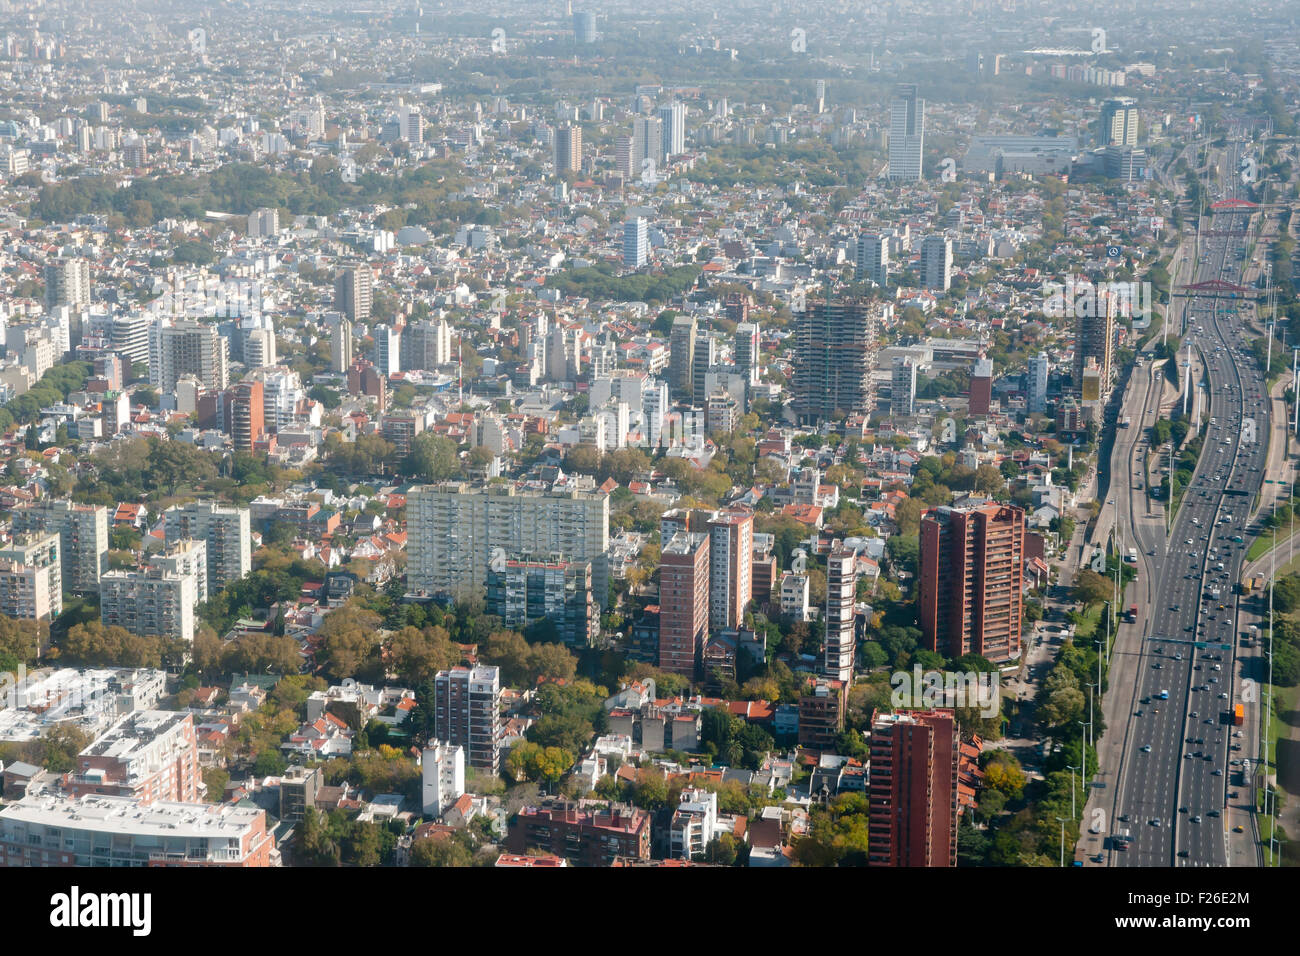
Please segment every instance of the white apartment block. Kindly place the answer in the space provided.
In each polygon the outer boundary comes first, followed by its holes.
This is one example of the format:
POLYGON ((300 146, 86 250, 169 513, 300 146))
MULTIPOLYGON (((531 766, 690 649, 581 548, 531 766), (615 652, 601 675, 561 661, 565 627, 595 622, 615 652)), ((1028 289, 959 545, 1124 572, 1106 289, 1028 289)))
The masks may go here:
POLYGON ((793 572, 784 572, 781 578, 779 594, 781 612, 797 621, 805 622, 811 619, 809 604, 809 580, 807 575, 793 572))
POLYGON ((193 578, 195 582, 197 603, 204 603, 208 598, 207 550, 205 541, 190 539, 180 539, 167 545, 163 553, 155 555, 149 559, 149 566, 163 571, 193 578))
POLYGON ((565 491, 531 491, 511 485, 491 485, 456 482, 411 487, 407 497, 408 535, 408 579, 411 592, 426 596, 481 594, 486 586, 488 564, 495 547, 512 552, 561 553, 569 559, 593 563, 593 592, 601 599, 607 594, 608 582, 604 557, 609 545, 609 499, 589 481, 565 491))
POLYGON ((0 811, 0 867, 67 866, 90 867, 170 865, 199 866, 270 866, 280 864, 274 838, 266 829, 266 812, 259 808, 184 802, 158 802, 145 806, 130 797, 98 796, 74 797, 39 793, 10 804, 0 811))
POLYGON ((84 593, 97 592, 100 577, 105 568, 109 546, 108 509, 104 506, 76 504, 70 501, 45 499, 37 502, 16 506, 13 513, 12 527, 15 533, 36 532, 58 533, 62 547, 61 566, 63 585, 69 591, 84 593))
POLYGON ((682 791, 679 804, 674 813, 671 824, 670 857, 689 860, 703 853, 718 831, 717 794, 701 789, 689 788, 682 791))
POLYGON ((208 390, 223 390, 228 386, 229 342, 218 335, 216 326, 183 319, 170 326, 159 322, 149 328, 149 368, 150 384, 164 392, 173 392, 181 375, 191 374, 197 377, 208 390))
POLYGON ((10 617, 33 620, 51 620, 59 615, 62 609, 61 539, 58 533, 19 534, 7 545, 0 549, 0 613, 10 617))
POLYGON ((120 626, 135 634, 177 637, 192 643, 195 631, 198 580, 192 574, 180 574, 155 567, 143 572, 118 570, 106 572, 101 579, 101 621, 106 626, 120 626))
POLYGON ((214 594, 229 583, 239 579, 251 572, 251 526, 249 509, 216 505, 208 502, 192 502, 168 508, 164 514, 166 539, 169 544, 185 538, 206 542, 207 593, 214 594))
POLYGON ((425 816, 439 818, 465 791, 465 752, 463 747, 453 744, 438 743, 423 750, 421 761, 422 777, 422 811, 425 816))

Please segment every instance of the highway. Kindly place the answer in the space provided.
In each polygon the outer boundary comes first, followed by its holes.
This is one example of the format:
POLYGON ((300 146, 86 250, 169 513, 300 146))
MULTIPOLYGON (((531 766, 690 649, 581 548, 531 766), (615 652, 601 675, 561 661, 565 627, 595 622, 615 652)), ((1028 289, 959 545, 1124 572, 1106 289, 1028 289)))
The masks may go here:
MULTIPOLYGON (((1223 866, 1227 862, 1225 808, 1240 780, 1232 761, 1246 755, 1231 723, 1237 607, 1234 589, 1246 548, 1244 532, 1262 480, 1270 433, 1262 373, 1246 346, 1244 313, 1252 303, 1222 294, 1197 296, 1185 301, 1185 338, 1202 356, 1208 382, 1204 446, 1195 476, 1166 540, 1141 523, 1136 528, 1155 599, 1144 624, 1128 726, 1110 728, 1125 737, 1112 830, 1127 828, 1132 837, 1128 850, 1108 853, 1108 863, 1121 866, 1223 866)), ((1243 283, 1246 236, 1251 210, 1220 210, 1203 222, 1195 282, 1243 283)), ((1242 198, 1237 187, 1237 145, 1229 143, 1219 169, 1223 199, 1242 198)), ((1248 788, 1239 799, 1251 801, 1248 788)))

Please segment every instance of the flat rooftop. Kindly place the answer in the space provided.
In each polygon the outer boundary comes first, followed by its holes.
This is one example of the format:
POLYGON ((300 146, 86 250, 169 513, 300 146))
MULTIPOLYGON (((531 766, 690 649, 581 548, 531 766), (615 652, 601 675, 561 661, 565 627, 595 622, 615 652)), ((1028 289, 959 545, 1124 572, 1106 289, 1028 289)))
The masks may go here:
POLYGON ((96 795, 79 797, 39 794, 8 805, 0 813, 0 829, 11 820, 69 829, 121 834, 179 837, 238 837, 264 815, 264 810, 231 806, 170 802, 158 802, 142 805, 134 798, 96 795))

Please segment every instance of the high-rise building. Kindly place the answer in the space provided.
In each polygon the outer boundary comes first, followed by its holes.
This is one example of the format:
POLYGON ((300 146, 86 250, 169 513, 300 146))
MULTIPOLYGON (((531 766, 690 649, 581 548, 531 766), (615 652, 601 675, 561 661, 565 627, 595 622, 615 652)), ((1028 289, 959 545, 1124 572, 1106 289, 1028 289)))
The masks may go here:
POLYGON ((591 645, 599 633, 598 606, 592 594, 592 562, 566 560, 561 553, 544 557, 531 555, 499 556, 490 563, 487 578, 486 613, 500 617, 507 628, 521 631, 542 620, 552 622, 558 640, 581 647, 591 645))
POLYGON ((710 562, 709 621, 712 630, 736 629, 743 626, 745 611, 751 599, 754 514, 747 512, 735 512, 723 511, 708 521, 710 562))
POLYGON ((67 780, 66 789, 73 797, 98 796, 130 797, 146 805, 161 801, 194 802, 200 800, 203 787, 193 715, 187 711, 142 710, 126 714, 78 754, 75 769, 67 780))
POLYGON ((1147 165, 1147 153, 1145 149, 1128 146, 1107 146, 1103 151, 1103 168, 1105 177, 1130 181, 1143 179, 1147 165))
POLYGON ((574 124, 564 124, 555 130, 554 147, 554 160, 556 176, 568 172, 580 172, 582 157, 582 127, 574 124))
POLYGON ((222 391, 228 386, 228 366, 229 340, 218 335, 217 326, 189 320, 180 320, 173 325, 155 324, 150 329, 149 358, 150 384, 164 393, 173 392, 179 379, 186 374, 195 376, 206 390, 222 391))
POLYGON ((86 259, 57 259, 48 262, 45 268, 45 305, 48 312, 59 306, 68 306, 74 310, 89 306, 91 301, 90 263, 86 259))
POLYGON ((820 751, 836 752, 838 744, 838 737, 844 731, 847 706, 847 683, 833 678, 813 678, 799 700, 799 718, 798 741, 801 746, 820 751))
POLYGON ((134 634, 173 637, 192 643, 195 631, 195 610, 198 603, 197 577, 153 567, 143 571, 111 570, 102 575, 100 585, 101 622, 106 626, 120 626, 134 634))
POLYGON ((827 599, 825 620, 826 630, 824 644, 823 673, 835 681, 852 682, 856 653, 856 551, 840 548, 828 554, 827 577, 827 599))
POLYGON ((375 398, 377 410, 382 413, 386 407, 386 380, 372 364, 362 358, 353 362, 347 371, 348 390, 350 395, 363 395, 375 398))
POLYGON ((394 410, 383 415, 381 419, 381 433, 385 440, 394 445, 395 453, 399 458, 404 458, 410 454, 416 436, 424 431, 425 417, 423 413, 412 410, 406 411, 394 410))
POLYGON ((691 316, 677 316, 673 321, 670 336, 670 350, 668 384, 671 399, 681 401, 689 401, 693 395, 695 354, 697 337, 697 326, 695 318, 691 316))
POLYGON ((398 120, 400 132, 400 138, 405 140, 412 146, 423 144, 424 128, 424 122, 421 110, 415 107, 403 106, 398 113, 398 120))
POLYGON ((465 793, 465 748, 461 746, 436 742, 423 750, 421 759, 422 781, 422 812, 427 816, 438 818, 457 800, 465 793))
POLYGON ((9 543, 0 548, 0 614, 10 617, 31 620, 52 620, 62 612, 61 536, 57 533, 38 532, 16 535, 9 543))
POLYGON ((707 331, 697 334, 692 360, 691 401, 698 405, 706 401, 708 396, 707 379, 708 373, 717 363, 717 342, 707 331))
POLYGON ((407 495, 409 589, 419 595, 456 597, 481 593, 486 584, 488 566, 494 549, 541 554, 562 553, 567 560, 592 562, 594 598, 603 605, 609 590, 605 555, 609 546, 609 498, 590 481, 571 490, 539 492, 521 490, 512 485, 473 484, 458 482, 412 486, 407 495))
POLYGON ((645 264, 648 258, 648 237, 646 220, 642 217, 634 217, 627 220, 624 225, 623 248, 623 264, 625 268, 636 269, 645 264))
POLYGON ((105 506, 76 504, 65 500, 43 499, 36 502, 18 505, 13 509, 12 527, 13 533, 57 533, 60 537, 62 586, 68 591, 80 593, 96 593, 101 575, 105 569, 109 547, 108 510, 105 506))
POLYGON ((693 680, 699 676, 703 648, 709 629, 710 565, 710 534, 679 531, 661 550, 660 575, 660 607, 659 668, 683 675, 693 680))
POLYGON ((596 18, 594 13, 587 11, 578 11, 573 13, 573 25, 576 42, 580 44, 594 44, 597 38, 596 27, 596 18))
POLYGON ((759 381, 760 328, 757 323, 742 321, 736 326, 735 341, 735 362, 738 373, 744 378, 747 387, 757 385, 759 381))
POLYGON ((257 445, 265 440, 266 429, 264 400, 265 390, 262 380, 238 382, 232 389, 225 406, 228 419, 227 430, 232 437, 233 448, 237 451, 252 451, 257 445))
POLYGON ((252 238, 275 237, 279 231, 279 219, 278 210, 273 208, 258 208, 248 216, 248 236, 252 238))
POLYGON ((196 603, 201 604, 209 598, 208 586, 207 555, 206 541, 190 539, 181 539, 166 545, 163 552, 151 555, 148 559, 148 567, 191 577, 196 581, 196 603))
POLYGON ((110 348, 129 363, 126 371, 130 373, 130 366, 139 363, 148 363, 150 359, 151 321, 148 315, 138 314, 115 315, 112 319, 110 329, 110 348))
POLYGON ((243 362, 250 369, 259 369, 277 365, 276 342, 274 328, 259 327, 245 330, 243 344, 243 362))
POLYGON ((1130 97, 1115 97, 1104 101, 1101 110, 1101 121, 1098 141, 1101 146, 1137 147, 1138 143, 1139 117, 1136 100, 1130 97))
POLYGON ((417 321, 407 325, 402 332, 400 342, 401 366, 402 370, 432 370, 448 365, 452 362, 450 325, 444 319, 417 321))
POLYGON ((909 417, 914 415, 917 372, 916 363, 909 358, 900 356, 894 359, 891 377, 891 389, 890 412, 893 417, 909 417))
POLYGON ((476 666, 471 668, 457 667, 439 672, 435 678, 434 735, 437 740, 465 748, 465 760, 469 765, 494 777, 500 770, 499 744, 501 720, 499 670, 494 666, 476 666))
POLYGON ((877 316, 871 303, 863 300, 809 300, 805 311, 797 315, 794 410, 801 424, 811 424, 849 414, 869 414, 874 408, 874 389, 872 377, 877 355, 877 316))
POLYGON ((338 373, 346 373, 353 363, 353 323, 341 312, 331 313, 329 324, 331 335, 331 371, 338 373))
POLYGON ((863 233, 858 236, 856 247, 856 270, 858 279, 867 279, 884 289, 888 282, 889 248, 888 240, 884 235, 876 233, 863 233))
POLYGON ((263 412, 265 431, 278 432, 292 423, 306 394, 303 389, 297 372, 283 365, 270 368, 258 369, 250 373, 249 378, 260 382, 263 386, 263 412))
POLYGON ((336 310, 341 311, 350 322, 367 322, 370 317, 372 302, 372 288, 373 278, 369 265, 364 263, 347 267, 341 270, 335 280, 334 302, 336 310))
POLYGON ((663 147, 663 123, 659 117, 642 116, 634 119, 633 124, 632 151, 632 177, 637 180, 647 169, 644 160, 651 159, 656 176, 664 164, 663 147))
POLYGON ((960 745, 957 726, 952 712, 930 711, 877 714, 871 729, 870 754, 868 866, 901 867, 955 867, 957 862, 958 776, 960 745))
POLYGON ((77 797, 42 792, 8 804, 0 813, 0 868, 60 866, 92 867, 127 866, 168 866, 267 867, 280 864, 274 836, 266 830, 267 812, 260 808, 217 803, 156 801, 147 804, 128 797, 97 796, 77 797))
POLYGON ((1073 380, 1075 389, 1081 391, 1084 369, 1090 359, 1099 367, 1101 392, 1099 399, 1103 404, 1109 392, 1113 378, 1113 347, 1115 339, 1115 299, 1106 293, 1082 297, 1076 306, 1078 313, 1076 327, 1076 342, 1074 351, 1073 380))
POLYGON ((373 325, 371 332, 373 343, 370 357, 373 364, 381 375, 387 377, 394 375, 401 371, 401 343, 403 332, 401 328, 384 324, 373 325))
POLYGON ((920 529, 920 622, 925 647, 951 659, 973 652, 995 662, 1017 659, 1020 653, 1024 551, 1025 512, 1019 507, 994 502, 964 507, 940 507, 924 513, 920 529))
POLYGON ((251 571, 251 529, 249 509, 217 505, 210 502, 191 502, 172 506, 164 512, 165 539, 169 545, 183 539, 202 541, 206 544, 207 586, 209 593, 214 594, 228 584, 245 576, 251 571))
POLYGON ((657 113, 662 127, 663 143, 662 152, 666 162, 675 156, 685 152, 685 120, 686 106, 678 100, 659 106, 657 113))
POLYGON ((952 257, 952 240, 944 236, 931 235, 922 241, 920 264, 921 281, 924 288, 944 292, 949 290, 951 283, 952 257))
POLYGON ((639 167, 634 160, 634 137, 627 135, 622 135, 615 138, 615 162, 618 172, 627 180, 632 179, 635 175, 639 175, 639 167))
POLYGON ((1044 413, 1046 406, 1046 396, 1048 384, 1050 362, 1047 354, 1041 353, 1028 360, 1028 366, 1026 376, 1026 390, 1027 410, 1031 413, 1044 413))
POLYGON ((993 364, 990 358, 981 354, 977 359, 973 367, 969 384, 968 403, 969 413, 973 416, 985 416, 989 414, 991 404, 993 375, 993 364))
POLYGON ((896 86, 891 108, 888 175, 891 180, 918 181, 922 179, 922 163, 924 132, 924 113, 925 101, 918 96, 918 90, 915 84, 901 83, 896 86))
POLYGON ((114 352, 96 356, 93 363, 93 376, 97 379, 102 379, 104 392, 120 391, 125 381, 122 357, 114 352))

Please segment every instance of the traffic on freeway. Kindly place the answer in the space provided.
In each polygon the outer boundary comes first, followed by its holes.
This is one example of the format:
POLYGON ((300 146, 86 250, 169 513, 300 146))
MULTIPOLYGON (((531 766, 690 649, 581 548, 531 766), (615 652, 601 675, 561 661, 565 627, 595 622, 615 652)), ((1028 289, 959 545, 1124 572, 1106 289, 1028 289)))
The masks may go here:
MULTIPOLYGON (((1225 866, 1227 830, 1223 814, 1230 800, 1252 800, 1252 790, 1241 777, 1243 754, 1236 707, 1241 701, 1232 679, 1238 638, 1236 582, 1246 553, 1245 528, 1262 482, 1268 449, 1269 409, 1262 372, 1245 344, 1245 301, 1220 292, 1191 298, 1186 307, 1184 348, 1189 342, 1201 355, 1207 380, 1208 409, 1203 410, 1204 443, 1195 475, 1166 539, 1146 563, 1153 568, 1152 592, 1155 596, 1144 638, 1119 785, 1115 831, 1123 835, 1111 841, 1110 864, 1123 866, 1225 866)), ((1251 210, 1215 210, 1201 245, 1195 283, 1218 280, 1237 285, 1244 281, 1246 230, 1251 210)), ((1235 170, 1236 146, 1230 143, 1223 167, 1235 170)), ((1235 198, 1234 178, 1227 176, 1223 195, 1235 198)))

